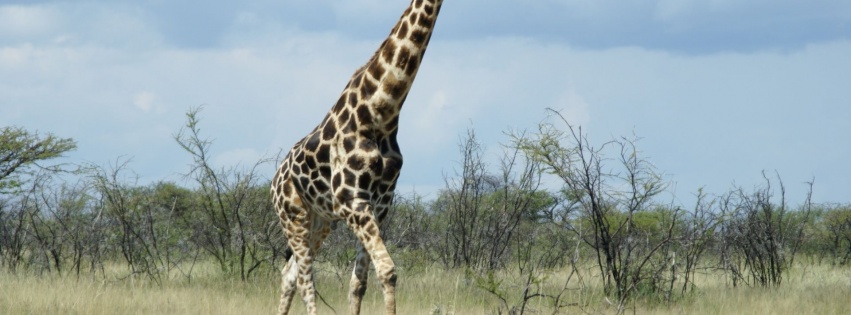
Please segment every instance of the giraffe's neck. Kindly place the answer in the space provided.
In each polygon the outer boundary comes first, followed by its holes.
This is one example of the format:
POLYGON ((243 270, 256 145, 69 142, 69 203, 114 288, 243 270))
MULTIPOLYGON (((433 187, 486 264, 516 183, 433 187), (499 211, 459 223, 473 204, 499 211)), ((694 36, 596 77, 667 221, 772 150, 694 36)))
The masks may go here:
POLYGON ((358 114, 361 110, 360 105, 369 109, 370 115, 357 115, 360 125, 387 134, 396 134, 399 113, 415 78, 432 33, 443 0, 413 0, 394 27, 388 37, 368 62, 355 73, 348 87, 349 100, 340 99, 358 114), (353 102, 352 95, 359 101, 353 102))

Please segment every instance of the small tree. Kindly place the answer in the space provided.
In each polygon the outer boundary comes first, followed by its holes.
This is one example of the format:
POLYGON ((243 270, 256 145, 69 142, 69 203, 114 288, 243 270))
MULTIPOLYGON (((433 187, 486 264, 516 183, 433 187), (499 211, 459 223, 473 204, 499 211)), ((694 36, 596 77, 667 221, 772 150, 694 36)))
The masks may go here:
POLYGON ((76 149, 76 142, 69 138, 59 138, 49 133, 43 137, 36 133, 31 133, 19 127, 5 127, 0 130, 0 193, 15 189, 21 185, 21 173, 27 173, 33 165, 39 168, 45 167, 38 164, 38 162, 59 157, 65 153, 76 149))
POLYGON ((517 237, 516 232, 523 220, 532 219, 549 204, 542 204, 539 189, 541 184, 540 169, 540 162, 525 158, 520 148, 507 148, 500 162, 500 173, 495 175, 488 172, 482 156, 483 150, 473 131, 469 131, 467 137, 459 146, 462 156, 461 169, 455 178, 446 178, 447 188, 441 193, 435 205, 446 225, 443 248, 440 257, 446 266, 455 267, 467 267, 479 270, 490 271, 504 266, 509 255, 509 247, 517 237))
POLYGON ((161 236, 155 229, 159 215, 155 216, 149 201, 148 193, 142 188, 135 185, 135 178, 124 175, 128 161, 118 163, 110 169, 94 166, 92 175, 93 185, 99 196, 104 217, 110 224, 114 244, 110 244, 118 247, 122 258, 130 269, 131 276, 144 275, 159 283, 162 272, 168 269, 160 251, 161 246, 161 236))
MULTIPOLYGON (((267 189, 254 189, 262 179, 257 170, 259 166, 272 161, 268 159, 260 160, 246 171, 235 168, 227 168, 215 169, 210 162, 210 147, 213 142, 201 137, 198 116, 201 108, 194 108, 187 112, 187 125, 174 137, 178 144, 193 157, 193 163, 186 177, 193 180, 198 186, 197 193, 198 198, 196 207, 192 213, 185 213, 181 219, 193 232, 193 241, 217 261, 225 273, 238 274, 243 281, 264 262, 274 261, 275 257, 266 257, 259 251, 268 244, 268 224, 277 224, 278 220, 271 209, 271 200, 267 189)), ((282 250, 272 250, 272 254, 283 253, 282 250)))
POLYGON ((835 265, 845 265, 851 262, 851 206, 836 206, 826 210, 821 221, 819 230, 824 234, 826 251, 830 254, 831 263, 835 265))
POLYGON ((567 131, 548 123, 541 124, 538 134, 518 139, 519 145, 529 156, 543 163, 547 172, 559 179, 564 185, 562 191, 566 204, 565 211, 574 214, 573 219, 588 223, 583 226, 589 231, 583 232, 579 225, 569 227, 594 250, 607 294, 613 294, 619 299, 618 311, 622 312, 628 299, 646 280, 658 276, 644 267, 672 240, 674 228, 679 213, 678 208, 670 212, 670 218, 666 218, 667 225, 660 229, 661 235, 655 236, 652 241, 636 227, 636 215, 654 208, 653 198, 663 191, 665 186, 651 164, 640 156, 633 139, 622 138, 613 140, 598 147, 592 147, 587 137, 580 128, 574 128, 559 113, 555 114, 567 127, 567 131), (620 168, 608 169, 603 152, 615 151, 620 168))
MULTIPOLYGON (((20 193, 17 206, 9 203, 7 199, 0 199, 0 258, 9 270, 15 270, 22 262, 29 248, 25 248, 25 244, 30 238, 33 219, 39 220, 41 216, 36 216, 33 211, 38 211, 32 207, 38 203, 37 193, 40 189, 41 183, 32 183, 30 191, 20 191, 29 176, 41 178, 46 178, 60 169, 56 167, 40 165, 39 162, 59 157, 63 154, 76 148, 76 142, 69 138, 59 138, 49 133, 45 136, 29 132, 19 127, 3 127, 0 131, 0 196, 10 193, 20 193), (33 168, 44 171, 39 174, 34 172, 33 168)), ((48 234, 37 233, 35 239, 51 243, 48 239, 53 230, 42 230, 36 232, 43 232, 48 234)), ((58 254, 61 249, 54 247, 54 254, 58 254)))
POLYGON ((716 228, 723 222, 721 217, 715 211, 716 199, 710 198, 704 193, 702 189, 699 189, 695 206, 692 211, 687 212, 685 216, 684 225, 678 237, 679 247, 681 255, 683 282, 681 293, 685 294, 689 289, 694 290, 694 279, 702 256, 711 246, 714 239, 716 228))

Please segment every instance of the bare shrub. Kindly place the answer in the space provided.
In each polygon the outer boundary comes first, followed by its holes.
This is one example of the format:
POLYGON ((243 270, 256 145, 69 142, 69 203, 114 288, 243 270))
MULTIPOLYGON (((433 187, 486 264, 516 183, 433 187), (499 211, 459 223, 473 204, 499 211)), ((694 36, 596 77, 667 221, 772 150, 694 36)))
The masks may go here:
POLYGON ((720 209, 723 216, 728 218, 722 226, 721 261, 723 269, 727 271, 734 287, 741 282, 747 285, 764 287, 777 286, 782 283, 784 275, 792 265, 798 249, 802 243, 804 228, 810 214, 812 206, 811 200, 812 184, 810 183, 807 198, 796 212, 787 204, 785 188, 779 176, 776 181, 779 185, 779 197, 774 195, 778 193, 773 186, 774 182, 763 173, 765 185, 755 188, 753 192, 748 192, 741 188, 733 189, 721 199, 720 209))

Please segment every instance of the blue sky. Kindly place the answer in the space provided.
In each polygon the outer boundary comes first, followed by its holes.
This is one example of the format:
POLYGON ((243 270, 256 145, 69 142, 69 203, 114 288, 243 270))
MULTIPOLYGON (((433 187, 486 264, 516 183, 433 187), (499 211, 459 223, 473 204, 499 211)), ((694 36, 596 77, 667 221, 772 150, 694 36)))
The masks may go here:
MULTIPOLYGON (((534 129, 547 115, 545 108, 557 108, 573 123, 583 127, 597 144, 618 136, 638 135, 642 152, 672 184, 679 202, 687 204, 699 186, 712 193, 723 193, 734 184, 749 188, 761 183, 762 170, 780 173, 794 202, 802 200, 806 181, 815 180, 814 199, 823 202, 851 202, 851 12, 850 1, 704 0, 448 0, 444 7, 422 68, 402 114, 400 141, 406 159, 399 190, 433 194, 458 164, 457 144, 467 128, 474 128, 494 160, 508 130, 534 129)), ((201 132, 213 141, 214 161, 221 166, 248 165, 288 148, 318 123, 336 99, 352 72, 370 57, 409 1, 405 0, 87 1, 0 1, 0 125, 14 125, 76 139, 80 146, 66 160, 104 165, 126 158, 142 182, 180 179, 192 160, 173 142, 189 107, 203 105, 201 132)), ((275 165, 265 167, 271 176, 275 165)))

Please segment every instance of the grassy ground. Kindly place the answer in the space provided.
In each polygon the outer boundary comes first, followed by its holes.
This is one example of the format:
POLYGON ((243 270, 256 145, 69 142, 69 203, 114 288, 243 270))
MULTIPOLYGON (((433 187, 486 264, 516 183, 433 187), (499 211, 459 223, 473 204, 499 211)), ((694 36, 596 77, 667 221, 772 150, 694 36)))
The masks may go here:
POLYGON ((767 289, 742 287, 736 288, 729 287, 718 276, 702 277, 698 293, 670 307, 648 308, 638 307, 638 313, 645 314, 785 314, 851 314, 851 268, 834 268, 827 266, 799 266, 786 275, 782 287, 767 289))
MULTIPOLYGON (((191 282, 181 277, 166 281, 160 286, 145 281, 119 280, 93 280, 89 278, 0 274, 0 314, 270 314, 275 312, 279 293, 277 275, 244 283, 237 280, 221 280, 210 267, 210 272, 197 271, 191 282)), ((628 306, 638 314, 851 314, 851 269, 822 266, 801 266, 786 276, 783 287, 773 289, 729 288, 718 275, 708 275, 698 278, 699 293, 684 298, 670 306, 640 302, 628 306)), ((399 314, 491 314, 502 302, 493 295, 480 289, 461 272, 447 272, 438 268, 401 273, 397 297, 399 314)), ((574 313, 611 314, 614 310, 599 293, 589 272, 581 282, 575 277, 564 294, 564 300, 575 304, 561 310, 562 314, 574 313)), ((338 314, 345 314, 348 275, 320 272, 317 279, 319 292, 338 314)), ((383 302, 380 290, 372 282, 364 302, 364 314, 383 314, 383 302)), ((510 284, 518 280, 510 274, 500 276, 503 291, 510 303, 517 300, 523 287, 510 284)), ((549 276, 545 282, 545 290, 552 292, 562 287, 567 273, 559 272, 549 276)), ((549 300, 534 299, 530 304, 531 314, 552 314, 549 300)), ((303 304, 297 300, 292 313, 301 315, 304 311, 303 304)), ((320 314, 333 314, 331 307, 320 304, 320 314)))

